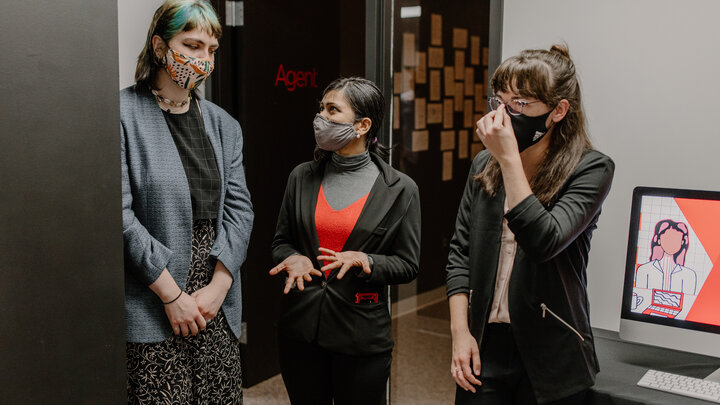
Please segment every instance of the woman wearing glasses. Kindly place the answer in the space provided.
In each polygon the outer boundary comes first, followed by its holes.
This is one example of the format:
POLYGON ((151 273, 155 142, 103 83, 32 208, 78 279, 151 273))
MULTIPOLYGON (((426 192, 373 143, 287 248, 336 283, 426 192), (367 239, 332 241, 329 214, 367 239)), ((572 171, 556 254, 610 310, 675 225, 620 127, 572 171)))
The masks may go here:
POLYGON ((549 50, 527 50, 504 61, 493 75, 491 83, 495 96, 489 99, 491 111, 477 122, 477 134, 487 149, 475 156, 459 209, 447 265, 447 290, 450 305, 453 352, 451 372, 457 383, 456 404, 529 404, 536 403, 569 404, 581 403, 598 370, 589 316, 586 282, 586 272, 591 236, 599 217, 602 203, 609 191, 615 166, 610 158, 593 149, 587 133, 578 79, 567 49, 556 44, 549 50))

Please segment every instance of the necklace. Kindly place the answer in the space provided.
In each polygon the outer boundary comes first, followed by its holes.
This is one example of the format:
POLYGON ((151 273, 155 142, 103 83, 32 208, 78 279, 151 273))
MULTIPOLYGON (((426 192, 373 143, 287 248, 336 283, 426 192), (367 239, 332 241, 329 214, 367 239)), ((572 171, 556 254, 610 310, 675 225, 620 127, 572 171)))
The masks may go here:
POLYGON ((161 96, 157 90, 153 89, 151 91, 152 93, 155 97, 157 101, 168 105, 172 107, 183 107, 190 101, 192 97, 192 93, 188 93, 188 95, 187 99, 181 102, 177 102, 161 96))

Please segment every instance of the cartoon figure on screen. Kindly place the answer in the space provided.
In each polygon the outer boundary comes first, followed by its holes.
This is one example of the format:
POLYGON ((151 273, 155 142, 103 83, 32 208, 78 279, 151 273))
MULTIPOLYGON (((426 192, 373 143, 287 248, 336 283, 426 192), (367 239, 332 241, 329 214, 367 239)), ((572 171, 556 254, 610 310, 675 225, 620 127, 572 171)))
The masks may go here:
POLYGON ((639 266, 636 273, 635 287, 677 292, 694 295, 696 294, 696 284, 697 280, 696 273, 691 269, 684 266, 689 243, 689 231, 687 225, 682 222, 676 222, 669 219, 659 221, 656 225, 651 244, 651 254, 649 262, 639 266))

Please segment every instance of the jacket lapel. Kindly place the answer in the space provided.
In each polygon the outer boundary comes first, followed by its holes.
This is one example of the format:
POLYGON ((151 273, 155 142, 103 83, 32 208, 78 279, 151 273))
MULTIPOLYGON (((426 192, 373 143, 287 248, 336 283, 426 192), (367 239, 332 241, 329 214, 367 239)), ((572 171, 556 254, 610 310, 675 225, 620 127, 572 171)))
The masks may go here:
POLYGON ((316 266, 319 264, 316 258, 318 253, 319 243, 315 221, 315 211, 317 203, 318 195, 324 172, 324 166, 325 162, 319 162, 315 161, 310 166, 310 175, 304 177, 302 186, 299 191, 301 192, 300 199, 302 228, 306 234, 304 240, 310 241, 311 245, 311 249, 314 255, 310 258, 316 266))
POLYGON ((356 224, 348 238, 345 244, 345 250, 355 250, 359 249, 381 222, 393 206, 398 196, 401 191, 401 187, 394 187, 399 180, 399 177, 391 167, 376 155, 371 154, 372 159, 381 171, 372 187, 365 205, 360 215, 356 224))
MULTIPOLYGON (((181 177, 185 180, 184 184, 188 184, 185 170, 174 140, 164 115, 151 92, 145 87, 136 83, 139 103, 141 104, 143 112, 147 118, 143 123, 143 130, 155 135, 153 137, 153 149, 149 157, 152 161, 149 167, 156 167, 163 176, 181 177)), ((186 193, 186 203, 191 207, 191 198, 189 188, 186 193)))

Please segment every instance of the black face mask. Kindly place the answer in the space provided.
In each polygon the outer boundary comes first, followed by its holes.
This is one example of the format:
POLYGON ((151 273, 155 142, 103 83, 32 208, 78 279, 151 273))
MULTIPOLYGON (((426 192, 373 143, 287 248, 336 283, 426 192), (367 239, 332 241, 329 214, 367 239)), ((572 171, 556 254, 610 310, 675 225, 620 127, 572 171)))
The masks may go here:
POLYGON ((552 110, 547 113, 536 117, 530 117, 523 114, 515 115, 509 114, 516 139, 518 144, 519 152, 521 152, 540 141, 548 131, 548 128, 544 125, 552 110))

